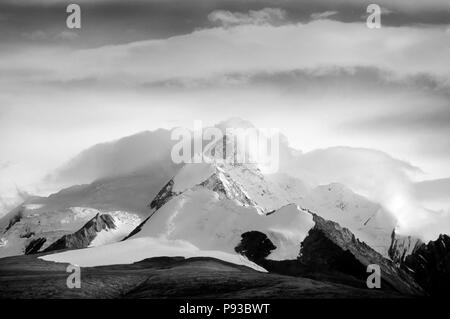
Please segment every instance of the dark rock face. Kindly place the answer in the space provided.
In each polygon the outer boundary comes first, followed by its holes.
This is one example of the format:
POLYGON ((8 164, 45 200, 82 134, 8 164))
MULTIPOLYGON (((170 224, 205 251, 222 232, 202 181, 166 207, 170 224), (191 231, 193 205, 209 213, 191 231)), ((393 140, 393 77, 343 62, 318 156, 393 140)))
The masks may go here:
MULTIPOLYGON (((325 220, 313 213, 313 217, 316 224, 310 233, 308 237, 312 235, 317 231, 322 236, 330 240, 344 252, 336 256, 336 252, 329 254, 331 260, 328 260, 326 252, 317 255, 322 257, 330 263, 334 263, 333 268, 347 269, 347 272, 353 274, 357 277, 361 275, 361 270, 366 269, 369 264, 375 264, 380 266, 382 287, 400 292, 400 293, 410 295, 419 295, 423 294, 423 290, 415 282, 413 278, 404 271, 400 269, 391 261, 387 259, 363 242, 360 242, 348 229, 340 227, 337 223, 325 220), (350 258, 350 253, 354 258, 350 258), (360 267, 355 261, 359 262, 360 267)), ((316 252, 320 251, 318 248, 310 250, 312 259, 316 258, 316 252)), ((301 259, 306 247, 304 243, 302 247, 300 259, 301 259)), ((365 282, 368 276, 366 272, 363 277, 365 282)), ((308 244, 308 238, 303 242, 308 244)))
POLYGON ((142 230, 142 228, 147 221, 152 217, 155 212, 154 212, 142 222, 134 229, 132 230, 130 234, 129 234, 124 238, 121 240, 124 241, 128 239, 138 233, 142 230))
POLYGON ((39 251, 46 241, 46 238, 36 238, 38 239, 33 239, 27 246, 25 249, 25 253, 26 255, 38 253, 39 251))
POLYGON ((424 295, 423 291, 419 285, 415 283, 414 279, 404 271, 400 269, 391 261, 385 258, 364 243, 359 241, 348 229, 340 227, 337 223, 326 220, 310 212, 313 216, 315 224, 303 242, 299 244, 299 257, 295 260, 287 260, 279 261, 269 260, 261 256, 268 256, 275 247, 264 234, 257 232, 250 232, 243 234, 241 243, 236 247, 236 251, 246 256, 263 267, 270 272, 293 276, 298 276, 350 285, 355 287, 367 289, 366 282, 367 278, 370 274, 366 272, 368 265, 375 264, 380 266, 381 272, 381 289, 385 291, 397 292, 406 295, 424 295), (261 255, 255 254, 256 249, 262 249, 261 255))
POLYGON ((89 245, 97 235, 100 231, 110 229, 115 229, 114 219, 110 215, 106 214, 102 215, 98 214, 88 222, 79 230, 75 233, 63 236, 43 251, 46 252, 64 249, 79 249, 88 247, 89 245))
POLYGON ((129 234, 122 241, 127 239, 131 237, 140 232, 142 228, 157 211, 158 210, 174 197, 181 194, 173 191, 174 183, 174 178, 170 179, 165 185, 158 193, 152 201, 148 206, 152 211, 149 217, 148 217, 143 221, 129 234))
POLYGON ((286 260, 278 261, 265 259, 276 247, 265 234, 258 231, 252 231, 242 234, 242 239, 235 251, 245 256, 250 260, 262 266, 271 273, 277 273, 292 276, 297 276, 334 282, 347 284, 359 288, 367 288, 362 280, 366 275, 366 270, 356 258, 348 251, 343 250, 331 240, 327 238, 317 229, 312 229, 307 237, 301 245, 301 256, 295 260, 286 260), (352 278, 357 276, 357 280, 352 278))
POLYGON ((122 241, 126 240, 138 233, 142 230, 142 228, 157 211, 175 196, 179 195, 179 193, 173 191, 174 183, 174 177, 165 184, 165 185, 158 193, 152 201, 148 206, 152 211, 149 217, 144 220, 129 234, 125 237, 122 241))
POLYGON ((401 267, 405 270, 429 293, 436 296, 450 296, 450 237, 446 235, 440 235, 436 241, 431 241, 427 244, 423 244, 412 254, 406 257, 401 267))
POLYGON ((250 260, 256 262, 260 262, 268 256, 272 250, 277 249, 264 233, 256 231, 250 231, 252 232, 247 232, 241 235, 242 239, 239 245, 235 249, 236 252, 241 254, 245 256, 250 260))
POLYGON ((332 240, 325 236, 322 231, 317 228, 313 228, 309 233, 308 237, 302 242, 299 260, 302 264, 306 266, 311 270, 326 272, 340 272, 346 274, 352 275, 359 279, 363 279, 367 277, 366 272, 366 267, 348 250, 343 249, 332 240))
POLYGON ((173 197, 177 195, 178 194, 172 191, 174 184, 174 182, 173 177, 161 190, 156 196, 150 204, 149 207, 155 211, 159 209, 173 197))
POLYGON ((221 198, 236 200, 244 206, 258 206, 254 201, 250 199, 240 185, 233 180, 226 172, 221 171, 217 171, 212 175, 199 185, 215 192, 218 193, 221 198), (227 185, 225 185, 222 179, 226 180, 227 185))

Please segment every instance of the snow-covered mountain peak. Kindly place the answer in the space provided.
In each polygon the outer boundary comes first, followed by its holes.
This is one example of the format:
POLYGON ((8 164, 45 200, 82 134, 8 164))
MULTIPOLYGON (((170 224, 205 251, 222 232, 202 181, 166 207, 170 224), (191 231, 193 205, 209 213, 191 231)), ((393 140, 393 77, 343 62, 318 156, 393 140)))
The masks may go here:
POLYGON ((253 164, 265 170, 275 172, 279 167, 280 134, 278 130, 273 128, 260 128, 254 127, 252 123, 238 118, 233 118, 211 127, 202 128, 200 125, 195 132, 192 141, 194 145, 194 154, 189 158, 189 162, 199 163, 198 159, 201 158, 205 161, 212 162, 224 162, 230 164, 253 164), (202 148, 198 147, 201 143, 202 148))
POLYGON ((266 177, 255 164, 237 164, 221 162, 214 162, 212 163, 185 164, 173 178, 164 186, 151 203, 150 207, 155 212, 172 198, 190 190, 207 189, 216 192, 220 198, 238 201, 239 205, 248 206, 253 206, 262 214, 266 214, 274 211, 282 207, 295 202, 295 194, 287 192, 277 183, 266 177))
POLYGON ((144 237, 163 237, 172 240, 182 240, 186 241, 202 250, 217 250, 229 253, 235 253, 234 249, 241 240, 241 235, 247 232, 258 231, 265 233, 278 248, 272 252, 269 258, 278 259, 295 259, 299 252, 299 243, 307 236, 309 231, 314 226, 312 215, 301 211, 278 185, 267 179, 254 165, 220 163, 216 162, 208 164, 186 164, 163 188, 150 204, 153 211, 152 215, 134 231, 130 235, 127 240, 144 237))
POLYGON ((239 201, 221 197, 218 192, 204 187, 196 187, 174 197, 162 206, 131 235, 130 239, 150 237, 165 238, 172 240, 184 240, 203 250, 216 250, 228 253, 235 253, 234 249, 239 244, 242 234, 252 231, 260 231, 266 234, 278 248, 268 257, 278 260, 287 259, 295 259, 299 252, 299 244, 307 236, 309 231, 314 225, 311 214, 300 211, 295 204, 285 206, 270 214, 261 214, 257 206, 243 205, 239 201))
POLYGON ((159 210, 173 199, 181 195, 187 195, 182 198, 191 198, 196 192, 209 191, 214 193, 218 200, 230 200, 243 207, 250 207, 262 215, 273 213, 291 204, 298 205, 327 219, 337 222, 343 226, 348 228, 361 240, 365 242, 386 257, 391 243, 391 234, 396 225, 396 220, 385 210, 379 205, 355 193, 347 187, 338 183, 319 186, 313 189, 309 189, 300 181, 294 178, 280 174, 265 176, 255 165, 247 164, 237 164, 222 162, 215 162, 208 164, 186 164, 180 170, 166 185, 155 198, 150 205, 156 215, 163 214, 159 210))

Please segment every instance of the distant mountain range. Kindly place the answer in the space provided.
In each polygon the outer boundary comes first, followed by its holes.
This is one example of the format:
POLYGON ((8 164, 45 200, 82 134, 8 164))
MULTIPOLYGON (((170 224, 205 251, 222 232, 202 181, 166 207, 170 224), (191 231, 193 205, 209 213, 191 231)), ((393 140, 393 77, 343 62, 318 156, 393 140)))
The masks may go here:
MULTIPOLYGON (((164 257, 178 270, 179 257, 192 258, 207 258, 208 262, 215 263, 219 260, 261 273, 262 278, 269 273, 318 281, 335 293, 335 285, 344 285, 343 296, 352 289, 366 289, 367 266, 373 264, 380 265, 383 294, 403 296, 445 293, 450 284, 448 266, 450 242, 444 234, 435 241, 426 244, 416 237, 396 234, 397 218, 382 205, 354 192, 350 187, 340 182, 320 184, 330 174, 329 180, 348 180, 351 187, 355 180, 342 177, 342 172, 318 171, 318 154, 302 154, 290 148, 285 140, 280 146, 281 168, 277 174, 266 175, 254 164, 222 162, 218 158, 225 156, 225 151, 216 153, 209 163, 176 165, 171 161, 170 152, 173 145, 169 131, 160 130, 136 135, 114 142, 95 146, 81 154, 67 165, 48 178, 54 181, 74 185, 48 197, 31 197, 0 220, 0 258, 0 268, 16 264, 18 274, 25 269, 21 264, 32 260, 31 264, 69 263, 92 269, 121 265, 129 270, 146 265, 140 261, 164 257), (295 166, 301 167, 293 173, 295 166)), ((354 158, 358 163, 364 150, 341 148, 321 150, 321 158, 339 163, 346 157, 354 158)), ((411 166, 374 151, 366 151, 377 158, 413 170, 411 166)), ((217 127, 223 129, 242 121, 222 122, 217 127)), ((0 292, 0 297, 8 297, 8 291, 3 288, 0 292)), ((138 296, 152 296, 142 292, 138 296)))

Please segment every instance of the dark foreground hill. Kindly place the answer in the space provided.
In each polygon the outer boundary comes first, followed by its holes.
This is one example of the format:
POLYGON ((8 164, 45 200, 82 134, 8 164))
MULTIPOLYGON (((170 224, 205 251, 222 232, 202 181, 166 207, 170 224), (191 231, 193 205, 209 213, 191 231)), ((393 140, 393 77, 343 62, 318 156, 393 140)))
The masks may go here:
POLYGON ((0 259, 0 298, 188 298, 329 298, 368 298, 401 297, 397 293, 352 287, 347 285, 298 277, 292 277, 275 274, 261 273, 249 268, 232 264, 211 258, 195 258, 185 259, 181 257, 173 258, 164 257, 148 259, 134 264, 96 267, 81 269, 81 289, 69 289, 66 285, 67 278, 70 274, 66 272, 67 264, 52 263, 38 259, 36 255, 12 257, 0 259))

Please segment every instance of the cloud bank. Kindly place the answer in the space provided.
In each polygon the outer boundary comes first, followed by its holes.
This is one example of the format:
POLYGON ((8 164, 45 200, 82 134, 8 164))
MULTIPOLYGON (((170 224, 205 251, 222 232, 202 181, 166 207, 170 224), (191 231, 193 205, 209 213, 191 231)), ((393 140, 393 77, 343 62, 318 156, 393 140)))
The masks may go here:
POLYGON ((393 79, 400 79, 411 75, 424 74, 434 78, 444 87, 449 87, 450 71, 442 65, 447 65, 450 52, 450 35, 445 28, 387 27, 375 31, 367 28, 364 23, 345 23, 327 20, 319 20, 304 24, 291 24, 276 26, 264 23, 274 18, 282 16, 281 11, 262 11, 241 15, 214 12, 210 18, 228 26, 237 23, 234 27, 222 27, 200 30, 189 34, 161 40, 142 41, 133 43, 72 52, 61 50, 41 50, 25 51, 19 54, 3 55, 0 71, 13 75, 7 80, 21 80, 21 74, 24 69, 35 71, 27 75, 26 80, 45 81, 65 81, 89 79, 95 79, 107 82, 122 82, 135 84, 181 78, 193 79, 198 78, 209 78, 224 74, 234 73, 279 72, 300 69, 313 70, 332 66, 341 68, 368 67, 384 70, 393 79))

